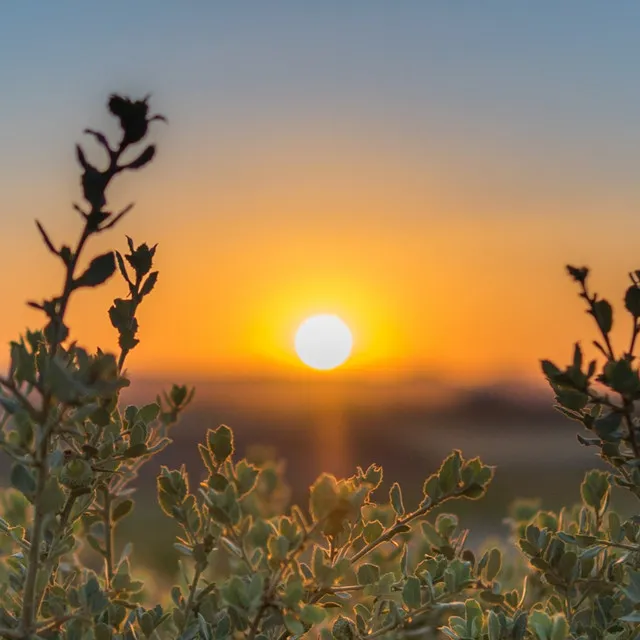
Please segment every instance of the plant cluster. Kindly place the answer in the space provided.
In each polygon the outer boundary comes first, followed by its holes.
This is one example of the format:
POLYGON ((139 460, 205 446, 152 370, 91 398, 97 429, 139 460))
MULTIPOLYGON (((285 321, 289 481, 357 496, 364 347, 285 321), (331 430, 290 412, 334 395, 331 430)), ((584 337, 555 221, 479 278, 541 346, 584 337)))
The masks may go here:
POLYGON ((193 390, 176 385, 147 406, 121 406, 120 393, 129 383, 124 366, 128 354, 138 345, 136 310, 158 282, 153 266, 156 248, 128 240, 128 253, 110 252, 93 258, 83 271, 79 266, 89 239, 114 227, 132 207, 115 214, 107 210, 106 188, 119 173, 141 169, 154 158, 155 145, 149 145, 127 162, 124 155, 146 138, 150 122, 164 118, 149 115, 148 99, 135 101, 114 94, 107 105, 120 124, 120 142, 114 147, 102 133, 87 129, 107 154, 106 168, 98 169, 77 146, 85 208, 76 205, 84 226, 75 247, 55 245, 41 224, 36 223, 46 246, 65 269, 60 295, 30 305, 44 313, 45 326, 11 343, 9 373, 0 379, 0 448, 11 459, 10 488, 0 493, 0 638, 65 640, 212 639, 282 640, 306 637, 342 640, 445 637, 461 640, 633 640, 640 632, 640 517, 624 518, 610 508, 611 489, 618 487, 640 497, 640 432, 633 407, 640 398, 640 380, 633 353, 640 327, 640 272, 634 274, 624 302, 634 322, 629 350, 617 357, 611 344, 612 307, 588 289, 588 269, 568 267, 602 335, 596 346, 606 359, 600 370, 595 360, 585 364, 580 346, 576 345, 572 364, 563 370, 545 360, 541 366, 556 395, 558 408, 591 432, 579 442, 598 449, 611 471, 589 471, 581 486, 582 504, 552 514, 527 501, 515 504, 510 517, 511 535, 521 553, 518 561, 494 546, 476 554, 466 544, 468 531, 441 507, 457 499, 482 499, 495 470, 455 450, 424 483, 421 503, 409 507, 397 482, 381 496, 382 469, 374 464, 343 480, 324 473, 310 488, 308 508, 288 507, 281 467, 268 460, 237 459, 232 431, 224 425, 208 432, 199 450, 206 473, 202 482, 192 488, 186 468, 162 468, 156 482, 159 505, 182 530, 174 546, 181 556, 179 580, 161 604, 147 602, 144 583, 132 575, 129 543, 118 556, 115 543, 119 523, 134 509, 132 484, 141 466, 170 443, 169 431, 193 397, 193 390), (118 270, 127 292, 107 312, 119 339, 119 353, 88 352, 71 339, 65 316, 72 294, 105 283, 118 270))

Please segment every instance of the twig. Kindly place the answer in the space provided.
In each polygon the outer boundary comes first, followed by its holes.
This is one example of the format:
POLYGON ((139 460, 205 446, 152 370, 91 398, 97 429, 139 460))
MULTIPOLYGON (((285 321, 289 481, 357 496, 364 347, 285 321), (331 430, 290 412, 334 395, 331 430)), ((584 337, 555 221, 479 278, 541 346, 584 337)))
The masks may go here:
POLYGON ((369 543, 359 551, 354 554, 350 559, 352 565, 383 543, 393 538, 401 527, 416 519, 426 515, 435 508, 441 504, 441 500, 428 501, 426 505, 398 520, 391 526, 382 532, 379 537, 369 543))
POLYGON ((188 625, 189 620, 195 597, 195 593, 197 588, 197 585, 202 573, 202 569, 196 564, 194 576, 190 587, 188 599, 185 608, 185 616, 180 633, 183 634, 188 625))
POLYGON ((104 506, 102 512, 105 531, 105 565, 106 583, 108 589, 113 579, 114 571, 113 565, 114 535, 112 524, 112 507, 111 496, 108 484, 106 484, 102 487, 104 500, 104 506))
MULTIPOLYGON (((40 599, 37 594, 37 579, 40 566, 40 556, 44 513, 40 503, 49 473, 48 456, 51 434, 55 425, 51 420, 51 406, 53 398, 51 391, 47 391, 43 397, 42 409, 39 422, 42 429, 42 437, 34 459, 37 470, 37 481, 34 499, 34 516, 27 570, 24 589, 21 628, 23 635, 27 635, 33 630, 38 611, 40 599)), ((74 285, 75 272, 82 252, 90 236, 100 232, 100 228, 94 230, 91 225, 91 219, 94 214, 99 214, 100 210, 93 206, 91 213, 85 217, 85 223, 76 248, 66 266, 63 290, 57 301, 55 316, 50 321, 62 326, 74 285)), ((123 143, 111 157, 111 161, 105 175, 104 192, 113 177, 120 171, 117 162, 126 147, 123 143)), ((48 355, 50 359, 54 358, 60 346, 60 341, 57 337, 51 344, 48 355)))

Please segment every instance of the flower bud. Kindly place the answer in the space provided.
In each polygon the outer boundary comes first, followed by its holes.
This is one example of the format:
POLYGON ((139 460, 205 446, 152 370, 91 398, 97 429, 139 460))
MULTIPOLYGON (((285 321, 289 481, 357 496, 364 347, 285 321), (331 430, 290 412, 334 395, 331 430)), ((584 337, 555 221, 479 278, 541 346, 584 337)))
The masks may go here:
POLYGON ((335 622, 332 629, 332 635, 335 640, 353 640, 356 636, 355 626, 353 622, 347 618, 339 616, 335 622))
POLYGON ((87 488, 91 486, 94 478, 94 473, 89 462, 80 458, 76 458, 66 463, 63 467, 60 474, 60 482, 68 488, 73 489, 87 488))

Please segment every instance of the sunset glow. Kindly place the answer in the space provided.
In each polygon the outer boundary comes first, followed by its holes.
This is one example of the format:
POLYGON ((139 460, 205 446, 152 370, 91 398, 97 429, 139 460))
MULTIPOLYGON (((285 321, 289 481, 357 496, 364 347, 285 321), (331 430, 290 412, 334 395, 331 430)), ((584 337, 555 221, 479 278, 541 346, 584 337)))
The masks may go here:
MULTIPOLYGON (((589 264, 597 274, 597 293, 622 300, 621 276, 639 267, 635 240, 640 227, 637 169, 639 88, 628 80, 640 8, 600 33, 605 7, 588 14, 607 60, 595 55, 589 30, 576 30, 572 10, 555 7, 553 20, 516 5, 495 13, 480 5, 460 11, 449 3, 378 3, 342 11, 320 2, 312 10, 293 5, 279 14, 256 2, 249 13, 233 5, 206 4, 193 14, 168 3, 149 11, 137 5, 129 26, 148 20, 143 40, 133 49, 122 49, 115 9, 69 9, 42 3, 38 25, 56 25, 36 33, 31 11, 15 8, 14 27, 4 26, 0 46, 6 60, 19 60, 0 72, 6 92, 0 136, 5 141, 0 176, 0 209, 8 232, 0 237, 0 254, 21 279, 5 278, 2 303, 13 310, 0 318, 0 340, 6 345, 27 327, 39 328, 42 317, 24 302, 56 294, 62 272, 51 264, 31 217, 36 214, 58 244, 73 243, 79 218, 70 205, 81 197, 74 142, 82 142, 100 167, 102 151, 81 133, 84 127, 113 126, 103 106, 109 91, 153 95, 152 106, 169 117, 169 124, 152 128, 158 155, 147 171, 117 183, 108 195, 114 211, 136 202, 119 229, 91 241, 91 252, 126 248, 125 234, 155 246, 159 279, 154 293, 140 310, 140 344, 127 363, 138 375, 197 376, 303 376, 308 373, 292 347, 292 338, 303 318, 334 309, 356 333, 358 347, 340 368, 340 374, 395 377, 423 375, 484 383, 501 377, 539 379, 539 358, 564 359, 577 327, 555 322, 555 317, 572 318, 589 346, 591 326, 563 269, 566 263, 589 264), (37 45, 30 56, 20 54, 30 37, 37 45), (186 46, 165 46, 169 31, 186 46), (106 27, 96 32, 85 27, 101 19, 106 27), (462 37, 469 47, 452 46, 462 37), (42 117, 44 95, 49 113, 42 117)), ((117 278, 69 308, 69 322, 85 347, 117 349, 117 336, 106 317, 97 316, 127 290, 117 278)), ((616 320, 613 339, 622 340, 628 327, 616 320)))

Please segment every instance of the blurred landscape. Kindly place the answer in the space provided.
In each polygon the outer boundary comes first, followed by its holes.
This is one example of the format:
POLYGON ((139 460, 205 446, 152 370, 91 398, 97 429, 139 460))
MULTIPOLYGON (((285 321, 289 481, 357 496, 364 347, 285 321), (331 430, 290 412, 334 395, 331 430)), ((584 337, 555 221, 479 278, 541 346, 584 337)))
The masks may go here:
MULTIPOLYGON (((178 529, 157 505, 155 483, 161 464, 174 469, 185 463, 193 488, 204 478, 204 468, 197 449, 208 429, 226 423, 235 433, 236 456, 244 456, 255 447, 263 447, 285 465, 285 478, 291 489, 291 501, 307 507, 309 486, 324 471, 343 478, 375 462, 384 468, 384 484, 378 491, 385 494, 393 482, 400 482, 408 509, 420 502, 423 482, 453 449, 460 449, 467 459, 477 456, 497 469, 487 496, 481 501, 449 503, 447 511, 459 514, 462 528, 470 529, 468 544, 476 549, 491 538, 505 538, 509 530, 504 522, 513 501, 518 498, 540 498, 542 508, 556 509, 576 503, 584 471, 601 465, 593 449, 581 446, 575 436, 583 427, 567 419, 553 408, 553 394, 543 386, 520 381, 496 383, 485 386, 457 387, 427 376, 401 380, 376 380, 333 374, 329 377, 312 373, 291 379, 267 377, 189 380, 197 388, 194 400, 172 432, 173 443, 144 466, 137 481, 136 510, 121 523, 116 544, 119 551, 127 541, 134 544, 134 563, 170 580, 177 569, 177 556, 172 546, 178 529)), ((171 379, 132 378, 132 386, 122 394, 122 406, 154 402, 158 393, 171 386, 171 379)), ((624 513, 630 506, 614 491, 614 502, 624 513)), ((0 480, 7 486, 9 465, 4 457, 0 480)))
MULTIPOLYGON (((504 536, 508 531, 503 522, 512 501, 518 497, 541 498, 543 508, 557 508, 577 502, 583 472, 600 464, 592 449, 581 447, 575 436, 582 428, 553 409, 553 395, 543 388, 517 384, 457 389, 427 378, 400 382, 322 379, 309 380, 257 379, 196 381, 196 399, 172 433, 174 443, 145 466, 138 481, 139 497, 135 513, 123 522, 120 546, 127 536, 136 544, 136 562, 169 572, 175 568, 171 545, 174 529, 154 501, 155 478, 161 464, 174 468, 186 463, 192 485, 199 483, 203 467, 196 448, 208 429, 225 423, 235 431, 237 455, 245 456, 249 446, 265 445, 286 462, 286 478, 292 490, 292 500, 306 507, 309 486, 323 470, 339 476, 351 475, 359 465, 365 468, 372 463, 382 464, 385 474, 384 493, 395 480, 402 485, 407 506, 418 504, 423 480, 438 468, 445 456, 456 447, 467 457, 480 456, 484 462, 497 466, 495 479, 485 500, 455 503, 447 510, 460 514, 462 526, 471 529, 469 544, 476 547, 489 537, 504 536)), ((169 385, 160 380, 135 380, 125 402, 152 402, 158 389, 169 385)))

